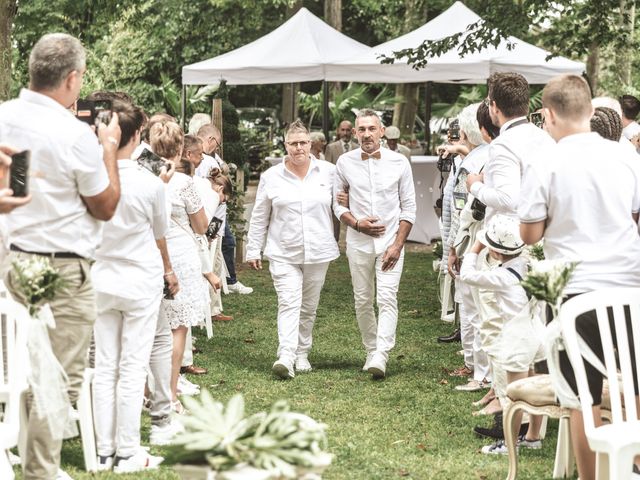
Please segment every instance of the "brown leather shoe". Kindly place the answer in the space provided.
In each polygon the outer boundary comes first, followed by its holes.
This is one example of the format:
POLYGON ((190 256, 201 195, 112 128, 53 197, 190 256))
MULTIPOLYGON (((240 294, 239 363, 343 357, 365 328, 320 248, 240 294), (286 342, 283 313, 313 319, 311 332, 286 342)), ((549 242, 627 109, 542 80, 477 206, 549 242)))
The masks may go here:
POLYGON ((197 354, 201 353, 201 350, 199 348, 195 347, 192 348, 192 352, 193 354, 197 354))
POLYGON ((194 365, 189 365, 191 366, 181 367, 180 372, 180 373, 184 374, 188 374, 199 375, 205 374, 208 372, 206 368, 198 367, 194 365))
POLYGON ((467 366, 463 366, 455 369, 453 371, 449 372, 449 375, 453 377, 460 377, 469 376, 473 374, 473 370, 469 369, 467 366))
POLYGON ((217 315, 211 317, 212 321, 230 321, 234 319, 234 317, 229 315, 225 315, 221 313, 217 315))

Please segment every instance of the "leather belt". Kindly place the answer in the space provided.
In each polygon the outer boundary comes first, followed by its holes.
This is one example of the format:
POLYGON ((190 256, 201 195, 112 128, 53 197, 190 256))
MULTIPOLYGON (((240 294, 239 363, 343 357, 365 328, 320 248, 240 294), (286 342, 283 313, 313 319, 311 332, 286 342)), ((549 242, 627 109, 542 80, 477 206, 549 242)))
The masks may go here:
POLYGON ((12 251, 20 252, 30 254, 44 256, 52 258, 69 259, 83 259, 85 258, 73 252, 38 252, 28 251, 21 248, 11 243, 10 248, 11 252, 12 251))

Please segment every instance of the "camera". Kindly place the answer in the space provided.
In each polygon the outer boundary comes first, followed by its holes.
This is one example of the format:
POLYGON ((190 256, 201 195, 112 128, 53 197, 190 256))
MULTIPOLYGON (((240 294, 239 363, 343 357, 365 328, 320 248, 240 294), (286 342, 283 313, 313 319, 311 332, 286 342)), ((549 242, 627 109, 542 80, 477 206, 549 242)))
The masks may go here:
POLYGON ((437 168, 440 172, 445 173, 450 172, 453 164, 454 158, 453 154, 448 153, 446 156, 439 155, 437 162, 437 168))
POLYGON ((529 121, 537 127, 539 128, 543 128, 544 124, 544 118, 541 112, 537 111, 538 112, 534 112, 529 115, 529 121))
POLYGON ((475 197, 471 205, 472 216, 476 221, 480 221, 484 220, 486 212, 486 205, 475 197))
POLYGON ((169 164, 161 157, 152 152, 145 147, 136 162, 142 167, 148 170, 155 175, 158 176, 162 173, 162 167, 169 169, 169 164))

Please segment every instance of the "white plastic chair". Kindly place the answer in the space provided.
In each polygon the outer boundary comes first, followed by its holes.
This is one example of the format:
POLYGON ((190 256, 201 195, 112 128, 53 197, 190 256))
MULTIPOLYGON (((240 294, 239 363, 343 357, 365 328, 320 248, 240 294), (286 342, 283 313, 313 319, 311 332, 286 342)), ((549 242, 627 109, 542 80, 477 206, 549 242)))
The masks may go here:
POLYGON ((28 360, 27 347, 27 323, 24 318, 28 315, 21 305, 8 298, 0 298, 0 402, 5 408, 0 420, 0 479, 13 479, 14 475, 12 467, 8 457, 8 450, 18 445, 20 429, 20 419, 22 398, 27 389, 27 364, 28 360))
POLYGON ((78 420, 80 428, 80 434, 82 443, 85 468, 87 472, 97 472, 97 455, 93 411, 93 390, 94 368, 85 369, 83 382, 77 402, 78 420))
POLYGON ((634 455, 640 454, 640 423, 637 409, 631 358, 628 339, 632 333, 635 343, 635 363, 640 367, 640 289, 621 289, 604 289, 580 295, 568 300, 561 308, 559 317, 566 350, 575 373, 584 421, 585 432, 590 446, 597 454, 597 479, 626 480, 631 478, 634 455), (595 356, 577 333, 576 328, 576 317, 592 310, 596 310, 598 326, 603 347, 604 362, 599 365, 597 359, 590 358, 592 364, 606 372, 608 381, 611 407, 611 423, 597 427, 591 413, 593 402, 589 389, 583 359, 595 356), (617 366, 612 333, 609 322, 607 307, 611 307, 613 311, 619 366, 617 366), (632 331, 628 332, 624 311, 625 305, 630 307, 632 331))

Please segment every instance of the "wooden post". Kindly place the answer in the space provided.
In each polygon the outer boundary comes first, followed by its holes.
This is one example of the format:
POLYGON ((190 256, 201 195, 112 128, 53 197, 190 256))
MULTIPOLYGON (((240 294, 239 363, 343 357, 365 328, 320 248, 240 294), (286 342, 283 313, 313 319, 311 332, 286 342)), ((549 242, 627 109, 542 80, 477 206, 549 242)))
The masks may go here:
MULTIPOLYGON (((222 99, 218 98, 214 98, 212 105, 212 123, 220 132, 222 140, 224 138, 223 126, 222 103, 222 99)), ((220 148, 220 157, 224 159, 223 148, 224 142, 223 140, 223 144, 220 148)))
POLYGON ((432 100, 433 82, 427 81, 425 85, 425 125, 424 129, 425 131, 426 151, 426 155, 431 155, 431 137, 430 122, 432 114, 432 100))

